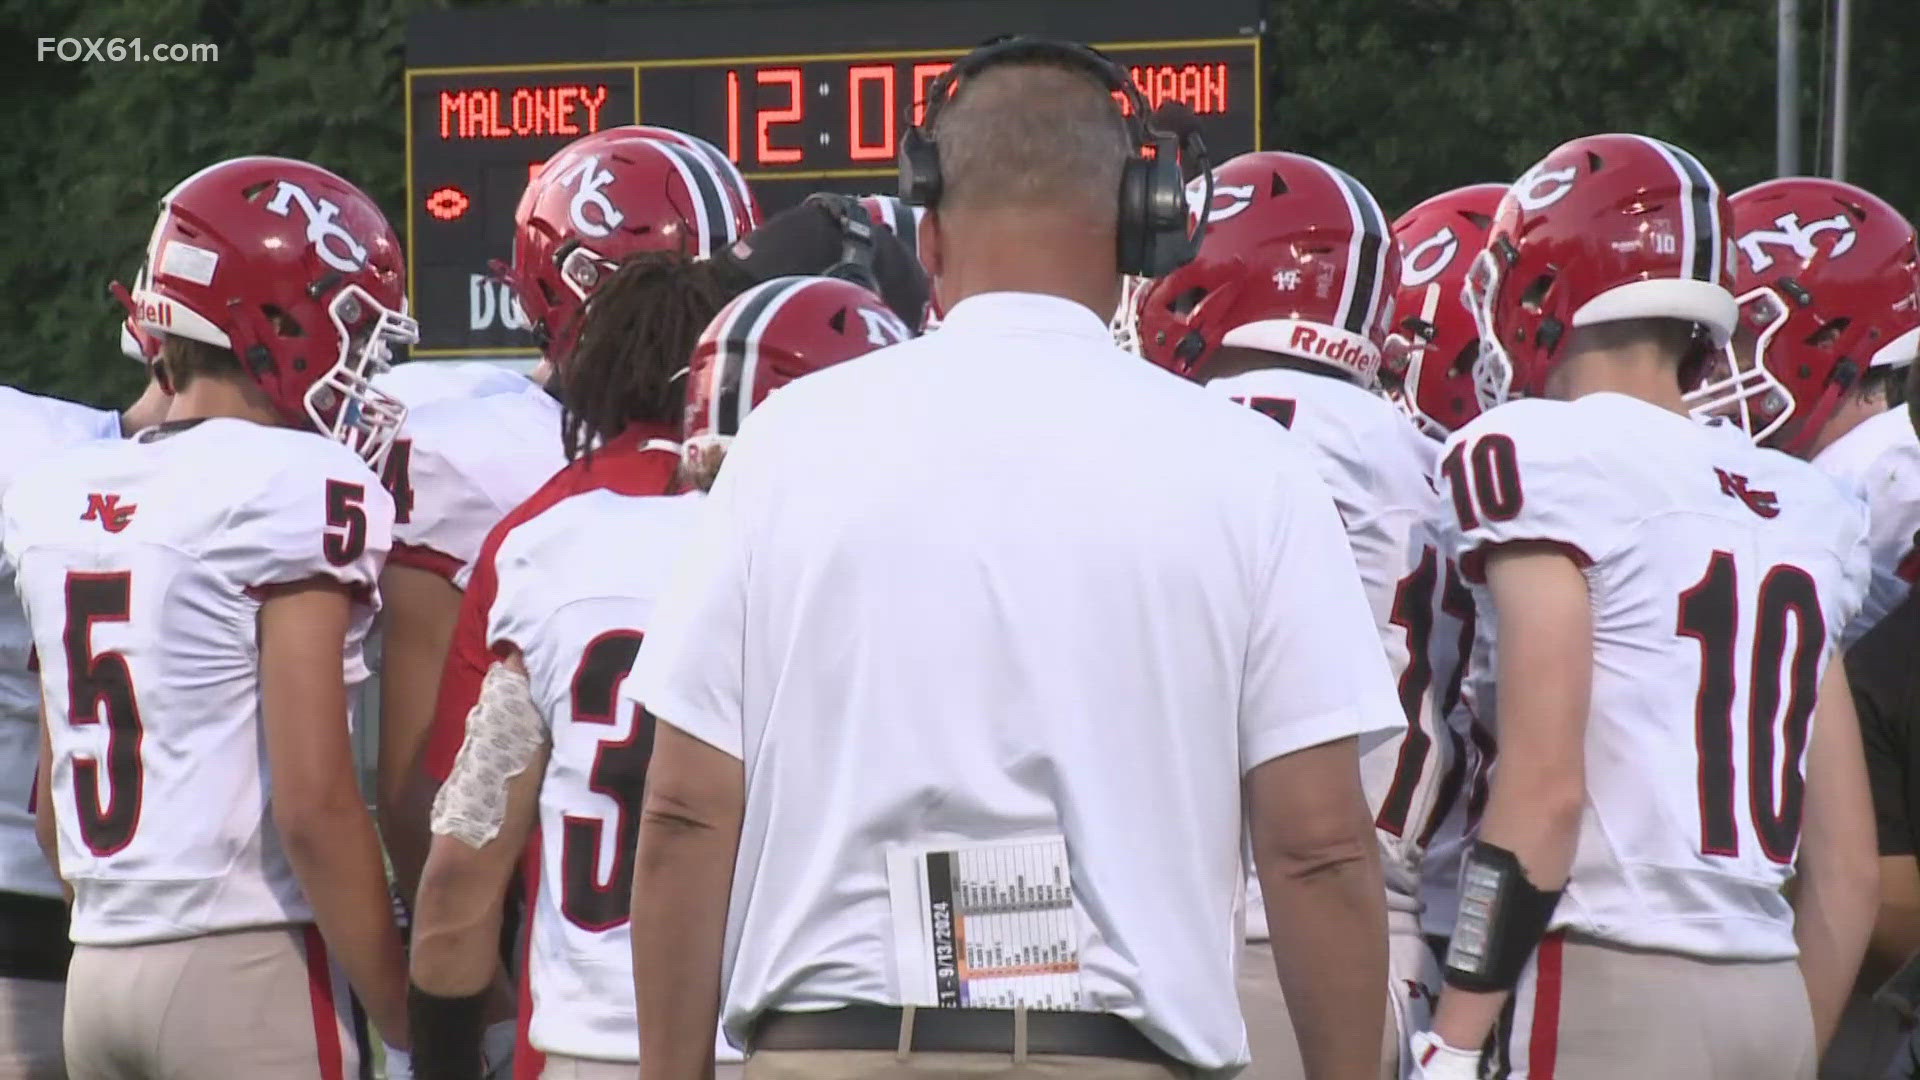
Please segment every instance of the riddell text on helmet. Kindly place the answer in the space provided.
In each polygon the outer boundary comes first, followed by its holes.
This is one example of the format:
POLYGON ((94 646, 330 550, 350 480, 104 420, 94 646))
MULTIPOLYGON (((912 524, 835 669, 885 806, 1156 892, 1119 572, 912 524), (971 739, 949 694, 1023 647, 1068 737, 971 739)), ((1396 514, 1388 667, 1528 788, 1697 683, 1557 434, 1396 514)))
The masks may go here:
POLYGON ((1369 355, 1359 344, 1324 335, 1307 325, 1295 325, 1292 330, 1289 345, 1290 350, 1303 356, 1325 360, 1355 370, 1365 370, 1373 366, 1375 358, 1369 355))

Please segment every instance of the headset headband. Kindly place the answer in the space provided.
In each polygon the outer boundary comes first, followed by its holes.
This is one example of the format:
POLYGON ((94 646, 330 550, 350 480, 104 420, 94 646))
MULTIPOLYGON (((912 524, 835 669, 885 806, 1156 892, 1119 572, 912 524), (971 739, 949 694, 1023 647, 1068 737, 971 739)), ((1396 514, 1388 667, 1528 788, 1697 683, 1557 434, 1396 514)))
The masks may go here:
POLYGON ((909 125, 931 136, 937 115, 950 99, 956 81, 1001 64, 1037 60, 1060 61, 1097 78, 1112 92, 1122 94, 1131 106, 1123 118, 1137 147, 1151 143, 1153 134, 1147 120, 1153 108, 1125 69, 1095 48, 1079 43, 1025 35, 1004 35, 985 42, 952 65, 928 86, 922 120, 913 125, 909 106, 909 125))
POLYGON ((1196 126, 1175 135, 1152 126, 1152 106, 1125 68, 1090 46, 1041 37, 1015 36, 990 40, 954 63, 928 86, 922 116, 916 124, 909 105, 899 153, 901 194, 909 203, 934 208, 944 188, 935 129, 939 117, 957 91, 957 82, 998 64, 1051 60, 1089 75, 1126 102, 1121 118, 1133 145, 1121 177, 1116 235, 1118 263, 1122 273, 1158 278, 1194 258, 1209 228, 1205 212, 1189 227, 1190 212, 1181 167, 1183 156, 1205 180, 1203 207, 1211 205, 1212 181, 1210 163, 1196 126))

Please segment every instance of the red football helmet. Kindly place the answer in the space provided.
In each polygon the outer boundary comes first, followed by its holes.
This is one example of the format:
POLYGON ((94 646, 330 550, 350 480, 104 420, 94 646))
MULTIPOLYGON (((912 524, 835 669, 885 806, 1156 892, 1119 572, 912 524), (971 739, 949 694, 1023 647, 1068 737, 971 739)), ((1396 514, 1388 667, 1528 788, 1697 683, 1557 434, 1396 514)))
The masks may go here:
POLYGON ((315 164, 275 157, 242 157, 212 165, 188 177, 166 195, 137 288, 127 295, 139 330, 153 334, 182 336, 231 350, 290 425, 309 425, 352 448, 377 467, 405 416, 403 405, 372 387, 371 378, 388 367, 391 344, 417 341, 417 324, 406 313, 401 245, 374 201, 347 181, 315 164))
POLYGON ((1920 349, 1920 259, 1913 225, 1885 201, 1853 185, 1820 178, 1783 178, 1747 188, 1731 197, 1736 288, 1741 316, 1728 362, 1687 398, 1697 416, 1734 416, 1755 439, 1792 453, 1805 453, 1856 379, 1868 369, 1910 363, 1920 349))
POLYGON ((1496 212, 1487 249, 1471 265, 1465 294, 1479 330, 1483 350, 1475 365, 1475 386, 1482 408, 1491 408, 1515 396, 1542 396, 1571 328, 1637 318, 1672 318, 1691 322, 1709 334, 1715 346, 1724 346, 1734 325, 1727 196, 1691 153, 1658 140, 1633 134, 1603 134, 1576 139, 1560 146, 1523 174, 1510 188, 1496 212))
POLYGON ((757 198, 738 167, 716 146, 696 136, 670 128, 656 125, 633 125, 609 130, 624 130, 640 136, 674 144, 693 151, 706 160, 734 194, 736 205, 744 214, 744 225, 739 231, 743 235, 759 225, 761 214, 757 198))
POLYGON ((640 252, 669 251, 703 258, 741 237, 752 225, 752 212, 731 179, 701 152, 630 126, 603 130, 573 142, 549 159, 528 185, 517 207, 513 265, 504 272, 549 361, 562 366, 572 349, 584 300, 621 260, 640 252))
MULTIPOLYGON (((120 346, 122 354, 149 367, 159 358, 161 341, 158 336, 149 332, 138 323, 138 307, 132 302, 132 291, 116 280, 110 284, 110 290, 126 309, 127 313, 120 330, 120 346)), ((147 268, 144 261, 136 275, 134 290, 146 289, 147 268)))
POLYGON ((1469 422, 1481 411, 1474 390, 1473 370, 1480 348, 1473 316, 1460 298, 1469 267, 1485 246, 1488 230, 1507 185, 1488 183, 1459 188, 1428 199, 1407 212, 1392 225, 1402 256, 1401 275, 1394 307, 1397 321, 1384 350, 1383 365, 1388 369, 1396 401, 1424 433, 1439 439, 1469 422))
MULTIPOLYGON (((1245 347, 1327 363, 1369 388, 1374 384, 1391 315, 1393 286, 1399 277, 1399 255, 1383 212, 1367 188, 1345 172, 1305 155, 1273 151, 1239 155, 1215 169, 1208 232, 1195 260, 1152 283, 1138 296, 1138 337, 1142 356, 1161 366, 1196 379, 1205 379, 1207 366, 1221 345, 1245 347)), ((1189 183, 1189 200, 1202 199, 1204 177, 1189 183)))
POLYGON ((730 442, 748 413, 772 392, 802 376, 914 336, 884 301, 866 289, 838 278, 791 276, 771 279, 744 292, 721 309, 700 336, 688 371, 687 402, 683 433, 683 452, 692 455, 730 442))

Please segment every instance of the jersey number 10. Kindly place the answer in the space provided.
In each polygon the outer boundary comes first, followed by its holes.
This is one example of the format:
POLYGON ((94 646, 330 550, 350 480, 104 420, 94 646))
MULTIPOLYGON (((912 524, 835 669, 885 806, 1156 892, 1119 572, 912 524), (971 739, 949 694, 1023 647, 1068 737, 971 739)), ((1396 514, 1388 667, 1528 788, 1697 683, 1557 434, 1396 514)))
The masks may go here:
MULTIPOLYGON (((1747 802, 1754 832, 1768 860, 1789 865, 1796 849, 1804 808, 1805 783, 1802 763, 1807 749, 1825 642, 1825 625, 1814 580, 1801 568, 1782 563, 1768 570, 1757 593, 1747 691, 1747 802), (1792 654, 1787 656, 1791 623, 1792 654)), ((1699 642, 1702 662, 1695 712, 1703 855, 1739 856, 1734 751, 1734 706, 1737 693, 1736 641, 1740 618, 1736 565, 1730 552, 1715 551, 1703 577, 1679 597, 1676 633, 1699 642)))

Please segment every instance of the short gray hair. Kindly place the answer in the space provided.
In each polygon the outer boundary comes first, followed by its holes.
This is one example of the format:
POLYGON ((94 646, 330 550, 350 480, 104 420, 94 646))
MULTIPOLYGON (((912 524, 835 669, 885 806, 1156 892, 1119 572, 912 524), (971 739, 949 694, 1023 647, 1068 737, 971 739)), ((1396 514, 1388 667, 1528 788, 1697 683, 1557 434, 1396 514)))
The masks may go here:
POLYGON ((1031 209, 1099 216, 1109 224, 1116 216, 1123 163, 1135 152, 1128 128, 1112 95, 1087 71, 1063 63, 1042 61, 998 63, 965 80, 951 104, 939 112, 935 126, 943 183, 941 207, 964 211, 1031 209))

